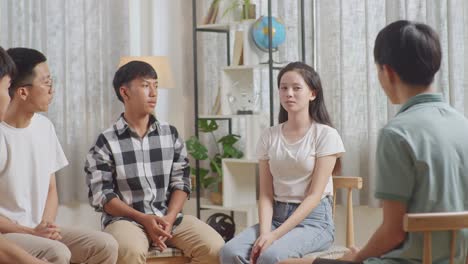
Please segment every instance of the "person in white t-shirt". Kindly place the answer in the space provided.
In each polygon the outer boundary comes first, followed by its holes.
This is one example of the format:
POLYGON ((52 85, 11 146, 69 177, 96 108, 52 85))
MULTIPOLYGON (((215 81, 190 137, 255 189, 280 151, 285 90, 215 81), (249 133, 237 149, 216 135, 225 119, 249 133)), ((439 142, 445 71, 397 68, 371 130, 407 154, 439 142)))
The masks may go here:
POLYGON ((11 79, 16 74, 16 68, 14 63, 4 49, 0 45, 0 122, 2 121, 7 108, 10 101, 10 97, 8 92, 10 87, 11 79))
POLYGON ((17 69, 17 74, 13 79, 9 91, 11 102, 6 113, 4 121, 0 125, 0 231, 4 239, 11 241, 34 256, 45 259, 52 263, 115 263, 117 259, 118 244, 110 235, 97 231, 92 231, 73 228, 63 228, 56 225, 55 221, 58 205, 55 173, 68 164, 55 132, 54 125, 44 116, 37 112, 46 112, 53 96, 52 80, 44 54, 36 50, 24 48, 11 48, 7 52, 14 62, 17 69))
POLYGON ((337 131, 333 128, 325 106, 320 78, 313 68, 301 62, 292 62, 281 70, 278 76, 278 83, 280 103, 279 124, 268 129, 262 134, 257 147, 257 154, 259 161, 260 187, 259 200, 259 215, 260 223, 245 230, 225 245, 221 252, 220 257, 222 263, 276 263, 287 258, 301 257, 305 254, 326 249, 331 246, 334 239, 334 225, 332 215, 332 196, 333 192, 332 175, 334 169, 339 169, 339 158, 345 151, 342 141, 337 131))
MULTIPOLYGON (((16 72, 16 68, 14 63, 4 49, 0 46, 0 122, 2 121, 7 108, 10 101, 10 97, 8 91, 10 86, 11 80, 14 76, 16 72)), ((0 263, 30 264, 45 264, 46 262, 33 257, 24 250, 5 239, 0 235, 0 263)), ((2 154, 0 151, 0 155, 2 154)))

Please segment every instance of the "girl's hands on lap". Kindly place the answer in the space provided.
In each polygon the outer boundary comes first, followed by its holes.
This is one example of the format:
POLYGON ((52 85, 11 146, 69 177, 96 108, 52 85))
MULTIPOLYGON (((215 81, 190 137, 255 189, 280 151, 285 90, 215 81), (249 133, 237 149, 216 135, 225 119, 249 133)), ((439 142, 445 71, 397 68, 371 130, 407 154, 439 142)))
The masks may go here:
POLYGON ((275 237, 273 232, 268 232, 270 233, 260 235, 255 242, 253 246, 251 251, 250 262, 254 264, 256 263, 259 256, 278 238, 275 237))

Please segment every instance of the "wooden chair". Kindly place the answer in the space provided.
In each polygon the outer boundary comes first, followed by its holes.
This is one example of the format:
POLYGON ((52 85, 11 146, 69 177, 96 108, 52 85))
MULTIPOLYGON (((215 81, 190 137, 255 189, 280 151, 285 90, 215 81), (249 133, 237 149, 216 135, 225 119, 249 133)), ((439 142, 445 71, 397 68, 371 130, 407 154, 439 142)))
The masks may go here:
MULTIPOLYGON (((334 194, 334 199, 336 196, 336 191, 339 189, 343 189, 347 190, 346 209, 346 246, 334 245, 326 251, 320 252, 315 252, 307 255, 306 257, 322 258, 333 259, 337 259, 343 256, 348 250, 347 248, 354 245, 354 229, 353 212, 352 189, 362 189, 362 177, 338 176, 333 176, 334 194)), ((333 217, 335 214, 336 198, 333 201, 333 217)))
MULTIPOLYGON (((431 238, 431 233, 434 231, 451 231, 452 236, 450 246, 450 263, 454 264, 454 260, 456 251, 456 236, 458 231, 465 228, 468 228, 468 211, 463 212, 443 213, 424 213, 406 214, 404 218, 404 230, 407 232, 424 232, 423 263, 424 264, 428 264, 432 263, 432 258, 431 249, 432 245, 431 238)), ((468 257, 466 263, 468 264, 468 257)))
POLYGON ((168 248, 162 252, 160 252, 156 249, 154 248, 150 248, 146 261, 146 263, 151 264, 183 264, 190 263, 190 258, 183 256, 183 254, 179 249, 173 248, 168 248))
MULTIPOLYGON (((315 257, 334 259, 340 258, 343 254, 347 252, 347 248, 354 245, 354 228, 353 213, 352 190, 362 188, 362 177, 333 176, 334 194, 335 198, 337 189, 343 189, 347 190, 346 211, 346 246, 333 245, 331 248, 326 251, 313 253, 306 256, 307 257, 315 257)), ((169 248, 161 253, 154 249, 150 250, 147 260, 147 263, 162 264, 178 264, 189 263, 190 259, 183 256, 181 252, 177 249, 171 249, 169 248)), ((336 199, 333 200, 333 215, 335 215, 335 211, 336 199)))

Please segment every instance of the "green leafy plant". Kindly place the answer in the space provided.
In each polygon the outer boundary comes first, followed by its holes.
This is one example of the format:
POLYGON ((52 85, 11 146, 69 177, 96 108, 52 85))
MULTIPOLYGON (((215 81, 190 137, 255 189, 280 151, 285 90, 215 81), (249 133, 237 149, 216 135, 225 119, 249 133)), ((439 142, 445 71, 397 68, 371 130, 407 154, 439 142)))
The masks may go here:
POLYGON ((242 19, 248 19, 249 17, 249 12, 251 4, 251 0, 232 0, 232 2, 230 6, 223 12, 222 18, 230 12, 242 6, 243 6, 242 15, 242 19))
MULTIPOLYGON (((200 119, 198 125, 199 131, 205 133, 209 133, 216 146, 216 153, 210 157, 206 146, 202 144, 198 138, 194 136, 187 140, 186 143, 188 153, 195 159, 200 161, 207 160, 209 161, 209 169, 200 167, 199 169, 199 173, 201 188, 206 189, 212 185, 219 182, 222 178, 222 172, 221 161, 225 158, 242 158, 244 153, 234 146, 240 139, 240 135, 229 134, 217 139, 214 133, 219 127, 215 120, 210 120, 200 119)), ((191 172, 194 176, 196 173, 196 169, 192 167, 191 172)))

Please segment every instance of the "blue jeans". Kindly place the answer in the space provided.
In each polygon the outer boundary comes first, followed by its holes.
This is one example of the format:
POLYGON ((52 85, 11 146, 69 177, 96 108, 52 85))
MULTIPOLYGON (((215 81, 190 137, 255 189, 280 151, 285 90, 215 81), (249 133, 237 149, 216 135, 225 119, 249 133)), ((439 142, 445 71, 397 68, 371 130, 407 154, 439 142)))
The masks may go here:
MULTIPOLYGON (((300 258, 309 253, 328 249, 332 244, 334 240, 334 226, 332 214, 332 200, 330 196, 322 199, 318 206, 297 226, 279 239, 273 242, 257 260, 257 264, 273 264, 288 258, 300 258)), ((259 225, 257 224, 245 230, 231 240, 221 249, 220 256, 221 263, 230 264, 248 264, 252 247, 259 235, 259 225)), ((276 229, 290 217, 300 204, 274 202, 272 225, 272 230, 276 229)))

